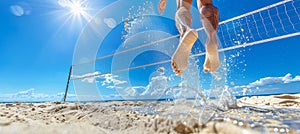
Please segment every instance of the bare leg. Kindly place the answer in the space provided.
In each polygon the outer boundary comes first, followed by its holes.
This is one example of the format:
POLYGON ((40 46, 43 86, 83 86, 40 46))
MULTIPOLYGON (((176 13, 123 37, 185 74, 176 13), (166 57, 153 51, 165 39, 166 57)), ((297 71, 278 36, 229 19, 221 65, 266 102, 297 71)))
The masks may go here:
POLYGON ((187 68, 188 64, 188 60, 190 53, 191 49, 198 37, 198 33, 193 28, 192 30, 190 24, 191 26, 192 17, 189 10, 190 10, 191 4, 191 0, 177 0, 177 4, 178 6, 175 18, 177 28, 180 34, 180 42, 178 47, 172 58, 172 67, 177 76, 181 76, 185 69, 187 68), (184 2, 187 1, 189 2, 184 2))
POLYGON ((205 61, 203 67, 204 65, 204 72, 214 72, 218 69, 220 65, 218 51, 218 43, 215 33, 212 33, 208 35, 208 38, 206 42, 206 54, 205 61))
POLYGON ((201 21, 203 25, 205 31, 207 35, 207 39, 205 44, 206 50, 206 56, 204 65, 204 72, 214 72, 218 69, 220 65, 218 51, 218 42, 217 38, 216 33, 218 26, 219 20, 219 16, 218 9, 211 4, 207 5, 201 5, 200 1, 198 1, 198 5, 199 11, 201 15, 201 21))

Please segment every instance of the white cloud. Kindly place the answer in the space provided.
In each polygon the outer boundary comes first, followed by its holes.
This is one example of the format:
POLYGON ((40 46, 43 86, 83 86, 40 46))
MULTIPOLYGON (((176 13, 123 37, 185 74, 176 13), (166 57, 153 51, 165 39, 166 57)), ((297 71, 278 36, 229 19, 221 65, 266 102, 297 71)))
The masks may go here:
POLYGON ((295 78, 285 80, 285 83, 298 82, 300 82, 300 76, 296 76, 295 78))
POLYGON ((109 86, 112 87, 117 86, 123 84, 127 83, 126 82, 126 81, 119 80, 117 79, 119 76, 111 74, 106 74, 100 77, 97 77, 101 80, 103 80, 102 82, 102 86, 107 86, 111 84, 115 85, 113 86, 109 86))
POLYGON ((96 78, 98 78, 100 74, 99 72, 92 72, 94 73, 89 73, 82 75, 79 76, 77 75, 72 76, 73 79, 81 79, 82 82, 94 83, 96 78))
POLYGON ((293 87, 296 89, 290 89, 289 85, 295 84, 298 82, 300 82, 300 76, 295 76, 293 79, 292 74, 289 73, 284 76, 280 77, 268 77, 262 78, 246 85, 232 87, 236 91, 240 91, 256 93, 271 93, 276 91, 276 93, 287 91, 288 92, 293 92, 290 90, 295 90, 300 87, 300 85, 299 83, 299 87, 293 87))
POLYGON ((105 86, 107 86, 107 88, 115 88, 115 86, 123 84, 127 83, 125 82, 127 81, 122 81, 117 79, 119 76, 111 74, 102 74, 99 72, 92 72, 94 73, 89 73, 79 76, 72 76, 73 79, 81 79, 82 82, 92 83, 97 82, 103 83, 100 85, 105 86), (97 81, 96 80, 97 78, 97 81))
POLYGON ((137 96, 137 91, 140 89, 145 90, 145 88, 143 87, 128 87, 124 89, 125 93, 124 96, 129 97, 127 96, 132 97, 137 96))
POLYGON ((15 94, 16 97, 25 97, 32 96, 34 94, 34 90, 36 90, 32 88, 24 91, 21 91, 15 94))
POLYGON ((98 72, 92 72, 94 73, 90 73, 79 76, 74 76, 71 78, 76 79, 81 79, 82 82, 86 82, 90 83, 99 82, 102 87, 105 87, 109 89, 113 89, 122 90, 122 96, 129 97, 140 96, 157 96, 162 94, 167 87, 168 83, 167 85, 168 78, 165 76, 160 72, 154 73, 148 85, 146 86, 128 86, 131 85, 126 82, 128 81, 120 80, 120 79, 118 75, 111 74, 107 74, 99 75, 102 73, 98 72))
MULTIPOLYGON (((60 101, 62 100, 64 96, 64 92, 59 93, 55 94, 48 94, 40 93, 36 93, 34 88, 30 88, 30 89, 22 91, 12 94, 1 94, 0 97, 0 102, 13 102, 17 101, 26 102, 30 102, 47 101, 60 101)), ((68 94, 67 97, 67 101, 76 101, 76 95, 74 94, 68 94)))
POLYGON ((166 76, 162 75, 157 75, 159 76, 155 76, 151 78, 151 80, 148 85, 145 89, 147 89, 140 95, 158 95, 158 94, 160 95, 167 87, 168 78, 166 76))
POLYGON ((249 84, 248 86, 252 87, 256 87, 268 85, 272 84, 283 83, 287 84, 288 83, 295 82, 299 82, 300 80, 300 76, 296 76, 295 78, 290 77, 293 76, 289 73, 284 76, 282 77, 268 77, 262 78, 254 82, 249 84))
POLYGON ((137 86, 129 87, 125 88, 125 94, 122 96, 138 97, 149 98, 153 98, 159 99, 156 97, 160 97, 165 91, 167 87, 168 78, 165 76, 161 74, 158 75, 154 76, 153 76, 150 81, 148 85, 146 86, 137 86))

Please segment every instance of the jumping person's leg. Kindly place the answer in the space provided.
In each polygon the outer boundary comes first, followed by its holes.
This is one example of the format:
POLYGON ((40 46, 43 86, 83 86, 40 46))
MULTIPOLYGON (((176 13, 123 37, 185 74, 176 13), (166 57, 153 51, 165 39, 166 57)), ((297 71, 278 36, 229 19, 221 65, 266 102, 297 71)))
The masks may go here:
POLYGON ((186 68, 188 65, 188 60, 190 53, 192 47, 198 37, 198 33, 193 29, 191 27, 192 16, 190 12, 191 4, 192 4, 192 0, 177 0, 177 11, 175 16, 176 26, 180 34, 180 42, 178 47, 172 58, 172 67, 177 76, 181 76, 183 72, 186 68))
POLYGON ((205 44, 206 52, 206 56, 204 65, 204 72, 214 72, 218 69, 220 65, 218 51, 218 42, 217 38, 216 33, 218 26, 219 20, 219 16, 218 9, 212 5, 212 1, 210 0, 199 0, 197 1, 198 5, 198 8, 201 15, 201 21, 203 25, 205 31, 207 35, 207 39, 205 44))
POLYGON ((185 33, 186 29, 191 29, 191 26, 192 16, 190 12, 191 4, 192 4, 192 0, 177 0, 177 10, 175 16, 175 18, 176 26, 178 30, 181 35, 185 33))

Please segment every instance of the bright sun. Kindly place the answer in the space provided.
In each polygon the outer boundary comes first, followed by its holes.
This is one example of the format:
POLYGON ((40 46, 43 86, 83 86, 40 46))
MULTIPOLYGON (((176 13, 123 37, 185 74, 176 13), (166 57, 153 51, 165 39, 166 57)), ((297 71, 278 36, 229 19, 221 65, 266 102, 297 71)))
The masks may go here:
POLYGON ((83 6, 83 4, 79 1, 75 1, 74 3, 74 1, 70 3, 69 8, 70 11, 73 15, 78 16, 76 15, 81 15, 85 14, 86 10, 83 6))
POLYGON ((91 15, 87 12, 91 9, 88 6, 88 1, 86 0, 58 0, 58 4, 66 11, 64 15, 65 16, 67 16, 66 22, 67 21, 71 20, 73 24, 76 21, 80 23, 82 23, 82 21, 89 21, 91 19, 91 15))

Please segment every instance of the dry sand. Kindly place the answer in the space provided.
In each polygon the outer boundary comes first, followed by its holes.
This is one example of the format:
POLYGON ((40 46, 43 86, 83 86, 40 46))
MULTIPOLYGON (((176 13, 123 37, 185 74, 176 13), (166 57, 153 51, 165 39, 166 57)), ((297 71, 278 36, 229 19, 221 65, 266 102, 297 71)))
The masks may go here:
MULTIPOLYGON (((271 111, 259 111, 259 109, 251 108, 253 106, 257 106, 266 107, 267 110, 272 108, 300 110, 300 95, 282 95, 280 96, 275 96, 243 98, 238 100, 239 107, 250 107, 250 111, 244 108, 239 108, 219 113, 206 124, 199 124, 197 119, 189 116, 185 117, 179 116, 162 116, 156 111, 164 112, 166 107, 160 107, 161 109, 157 110, 159 105, 164 105, 164 102, 112 102, 90 103, 83 104, 77 103, 61 103, 57 102, 47 103, 22 103, 0 104, 0 134, 50 134, 54 133, 59 134, 83 134, 97 133, 101 134, 112 133, 152 133, 213 133, 228 134, 251 133, 280 132, 297 133, 300 131, 293 130, 278 120, 272 119, 267 119, 262 115, 268 115, 271 111), (251 121, 258 121, 261 120, 265 121, 263 125, 268 127, 256 127, 259 125, 245 123, 251 121)), ((300 119, 299 113, 295 113, 294 118, 300 119)))
POLYGON ((282 94, 284 95, 266 96, 254 96, 250 98, 246 97, 240 99, 239 102, 240 102, 239 105, 241 106, 245 105, 250 106, 268 107, 281 108, 296 108, 296 109, 300 107, 300 94, 293 94, 295 95, 287 94, 282 94))

